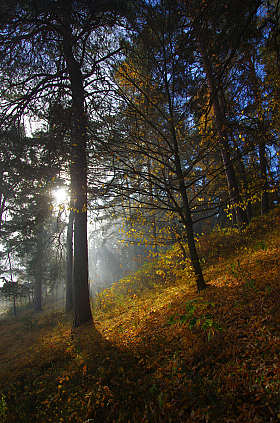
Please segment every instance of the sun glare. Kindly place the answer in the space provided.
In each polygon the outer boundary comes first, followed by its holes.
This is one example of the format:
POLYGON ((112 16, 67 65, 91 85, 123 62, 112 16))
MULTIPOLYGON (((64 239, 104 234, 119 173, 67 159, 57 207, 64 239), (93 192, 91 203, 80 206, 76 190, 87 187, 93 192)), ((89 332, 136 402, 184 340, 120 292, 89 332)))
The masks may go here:
POLYGON ((54 192, 54 196, 57 204, 61 204, 64 203, 67 198, 67 193, 65 189, 63 188, 59 188, 54 192))

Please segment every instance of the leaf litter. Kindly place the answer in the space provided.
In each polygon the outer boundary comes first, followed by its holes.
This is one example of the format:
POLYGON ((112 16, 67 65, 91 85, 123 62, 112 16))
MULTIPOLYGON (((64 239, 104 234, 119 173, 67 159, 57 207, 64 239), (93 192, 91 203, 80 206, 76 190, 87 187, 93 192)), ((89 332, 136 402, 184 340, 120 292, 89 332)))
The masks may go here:
POLYGON ((205 260, 204 271, 208 286, 207 291, 197 294, 192 280, 164 286, 128 298, 107 311, 95 310, 95 324, 71 330, 71 318, 63 312, 30 316, 33 323, 29 327, 23 317, 0 321, 0 422, 138 422, 225 422, 229 423, 266 422, 276 422, 280 420, 280 344, 279 215, 274 215, 274 227, 260 234, 261 242, 253 232, 245 245, 235 239, 233 251, 227 256, 220 257, 221 253, 205 260))

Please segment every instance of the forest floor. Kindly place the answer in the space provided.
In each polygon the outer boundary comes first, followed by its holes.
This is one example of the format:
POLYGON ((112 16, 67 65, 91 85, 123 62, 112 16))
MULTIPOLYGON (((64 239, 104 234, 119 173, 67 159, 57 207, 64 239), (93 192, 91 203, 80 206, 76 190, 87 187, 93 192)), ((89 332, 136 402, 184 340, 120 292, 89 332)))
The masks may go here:
POLYGON ((41 313, 28 312, 15 318, 5 318, 0 321, 0 423, 40 422, 96 422, 148 423, 169 422, 225 422, 229 423, 268 422, 280 422, 280 210, 258 224, 261 229, 251 233, 249 241, 236 243, 225 249, 222 245, 204 266, 204 272, 208 287, 204 292, 197 294, 193 281, 184 281, 152 290, 130 298, 107 311, 94 310, 94 325, 88 325, 72 330, 71 317, 62 310, 54 311, 46 310, 41 313))

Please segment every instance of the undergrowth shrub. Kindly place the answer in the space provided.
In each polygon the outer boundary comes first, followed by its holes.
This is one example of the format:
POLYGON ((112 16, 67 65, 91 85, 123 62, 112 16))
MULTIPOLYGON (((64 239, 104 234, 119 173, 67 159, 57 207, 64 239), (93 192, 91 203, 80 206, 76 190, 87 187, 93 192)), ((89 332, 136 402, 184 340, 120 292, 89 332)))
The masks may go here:
MULTIPOLYGON (((173 248, 161 255, 157 262, 157 268, 156 273, 162 276, 164 283, 170 285, 176 283, 179 281, 187 282, 192 276, 192 271, 189 258, 184 260, 183 254, 179 246, 175 245, 173 248)), ((184 247, 187 249, 187 246, 184 247)))
POLYGON ((254 240, 256 249, 265 249, 265 243, 262 238, 267 232, 267 231, 279 226, 280 220, 280 208, 278 207, 267 214, 253 218, 248 226, 244 230, 239 230, 236 228, 223 228, 218 227, 210 233, 197 238, 197 246, 198 254, 203 263, 212 263, 221 258, 225 258, 232 254, 236 253, 237 250, 244 246, 248 246, 254 240))
POLYGON ((202 310, 210 306, 214 307, 214 303, 210 303, 208 302, 204 304, 198 304, 198 299, 187 301, 186 306, 186 313, 180 314, 171 315, 168 320, 168 324, 172 326, 176 324, 183 325, 188 325, 190 330, 203 331, 206 335, 208 343, 214 336, 218 332, 222 332, 223 329, 219 322, 215 320, 211 314, 207 312, 206 314, 201 314, 202 310), (197 314, 198 311, 200 314, 197 314))
POLYGON ((96 298, 96 302, 101 310, 108 310, 114 307, 117 303, 121 303, 127 298, 132 298, 135 296, 140 296, 143 292, 154 289, 161 286, 169 286, 180 281, 186 283, 192 276, 192 272, 189 260, 184 261, 181 249, 176 245, 168 251, 160 254, 156 257, 152 257, 148 260, 135 272, 128 275, 112 285, 110 289, 103 290, 96 298))
POLYGON ((28 329, 33 329, 36 325, 37 327, 38 320, 31 316, 31 315, 27 315, 22 317, 23 329, 30 330, 28 329))
MULTIPOLYGON (((32 309, 34 307, 33 303, 25 299, 24 299, 21 301, 17 302, 16 307, 17 316, 23 313, 28 310, 32 309)), ((14 307, 11 302, 7 302, 7 308, 6 313, 5 313, 7 317, 13 317, 14 315, 14 307)))
POLYGON ((4 419, 6 417, 7 405, 5 398, 5 396, 3 395, 1 395, 0 400, 0 417, 2 417, 4 419))
MULTIPOLYGON (((125 298, 131 298, 135 296, 140 296, 142 292, 153 289, 160 286, 170 286, 176 283, 194 283, 193 272, 189 257, 187 244, 183 245, 187 255, 186 260, 178 243, 167 251, 157 254, 157 256, 149 259, 135 272, 128 275, 112 285, 110 289, 103 290, 96 298, 96 303, 101 310, 109 310, 115 307, 116 304, 125 301, 125 298)), ((280 224, 280 207, 274 209, 268 214, 253 219, 249 226, 241 231, 236 228, 217 228, 210 233, 203 235, 196 239, 196 243, 199 257, 203 264, 214 263, 219 259, 228 257, 232 254, 235 254, 241 247, 249 245, 254 240, 256 249, 265 249, 266 245, 262 238, 268 229, 271 229, 280 224)))
POLYGON ((112 309, 116 306, 116 301, 114 296, 112 293, 111 289, 107 289, 109 288, 105 289, 96 295, 95 300, 95 306, 99 309, 103 311, 108 311, 112 309))
POLYGON ((63 310, 63 309, 59 310, 58 310, 47 313, 41 320, 40 323, 40 327, 45 328, 52 328, 56 326, 59 323, 63 316, 64 315, 63 310))
POLYGON ((161 281, 162 277, 155 272, 155 268, 156 264, 155 260, 145 262, 135 273, 128 275, 112 285, 111 290, 112 295, 117 298, 121 301, 126 297, 132 297, 139 294, 144 291, 153 289, 161 281))

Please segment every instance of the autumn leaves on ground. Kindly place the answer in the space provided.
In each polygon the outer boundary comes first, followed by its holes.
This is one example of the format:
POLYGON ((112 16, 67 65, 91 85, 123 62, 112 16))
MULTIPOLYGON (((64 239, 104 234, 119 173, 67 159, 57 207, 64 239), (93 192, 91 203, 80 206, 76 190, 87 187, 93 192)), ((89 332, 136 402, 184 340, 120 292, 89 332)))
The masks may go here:
POLYGON ((145 264, 138 274, 107 291, 93 305, 95 324, 71 330, 71 319, 63 310, 54 312, 47 310, 39 314, 29 312, 14 318, 6 318, 0 321, 0 422, 7 422, 207 422, 276 422, 280 420, 280 343, 279 339, 280 321, 279 292, 280 212, 276 209, 271 214, 254 221, 243 233, 233 230, 217 232, 200 237, 198 244, 208 288, 198 295, 190 271, 182 266, 179 252, 174 250, 159 259, 154 258, 145 264), (129 285, 129 297, 123 293, 129 285))

